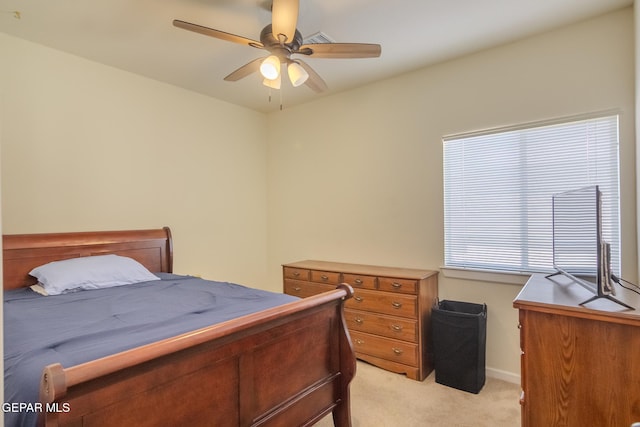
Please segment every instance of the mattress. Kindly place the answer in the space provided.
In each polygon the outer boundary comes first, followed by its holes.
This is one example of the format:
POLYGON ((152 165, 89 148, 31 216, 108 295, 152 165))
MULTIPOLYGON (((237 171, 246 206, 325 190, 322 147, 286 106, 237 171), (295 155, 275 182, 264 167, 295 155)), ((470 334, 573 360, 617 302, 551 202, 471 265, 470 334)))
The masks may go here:
POLYGON ((250 288, 233 283, 209 281, 200 278, 163 273, 155 273, 161 280, 98 290, 82 291, 54 296, 39 295, 29 288, 4 291, 4 359, 5 427, 35 426, 38 415, 38 390, 42 368, 53 363, 61 363, 63 367, 68 367, 200 328, 296 300, 293 296, 250 288))

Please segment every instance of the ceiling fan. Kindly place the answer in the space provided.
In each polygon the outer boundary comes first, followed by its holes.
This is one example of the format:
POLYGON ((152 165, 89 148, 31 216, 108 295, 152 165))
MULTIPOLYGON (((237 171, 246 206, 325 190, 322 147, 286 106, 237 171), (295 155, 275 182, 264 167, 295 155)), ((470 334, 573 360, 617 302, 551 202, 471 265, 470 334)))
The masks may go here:
POLYGON ((237 69, 225 77, 225 81, 237 81, 259 70, 264 78, 263 84, 274 89, 279 89, 281 84, 281 70, 286 66, 289 79, 294 87, 304 84, 317 93, 322 92, 328 88, 323 79, 306 63, 299 59, 292 59, 291 55, 302 55, 318 58, 367 58, 380 57, 382 47, 378 44, 352 43, 317 43, 303 44, 303 37, 296 27, 298 18, 299 0, 272 0, 272 23, 266 26, 261 32, 259 41, 176 19, 172 24, 177 27, 223 40, 237 43, 268 51, 270 55, 255 59, 237 69))

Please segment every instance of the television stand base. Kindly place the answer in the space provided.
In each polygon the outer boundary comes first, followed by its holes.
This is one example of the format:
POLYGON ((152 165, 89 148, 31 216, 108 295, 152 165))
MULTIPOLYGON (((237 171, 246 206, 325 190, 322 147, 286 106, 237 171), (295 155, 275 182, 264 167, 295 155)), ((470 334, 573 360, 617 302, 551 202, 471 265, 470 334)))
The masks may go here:
MULTIPOLYGON (((619 300, 608 294, 600 293, 596 293, 594 296, 580 303, 581 306, 589 303, 597 299, 601 298, 605 298, 626 308, 630 310, 635 310, 635 308, 619 300)), ((579 285, 592 292, 596 292, 588 287, 580 280, 570 275, 564 273, 560 271, 559 271, 545 275, 545 278, 557 284, 552 278, 557 275, 564 275, 572 280, 579 285)))
POLYGON ((610 300, 631 310, 635 310, 635 308, 615 298, 610 295, 594 295, 594 296, 585 301, 584 301, 578 304, 582 306, 589 303, 597 299, 601 298, 605 298, 610 300))

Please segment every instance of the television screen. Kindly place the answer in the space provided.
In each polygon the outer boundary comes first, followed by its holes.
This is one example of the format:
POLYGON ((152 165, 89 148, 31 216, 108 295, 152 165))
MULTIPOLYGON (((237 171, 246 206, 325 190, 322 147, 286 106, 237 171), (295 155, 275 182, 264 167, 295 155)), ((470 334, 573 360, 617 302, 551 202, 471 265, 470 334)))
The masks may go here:
POLYGON ((602 239, 601 224, 601 197, 598 186, 590 186, 553 195, 553 266, 560 272, 573 277, 580 283, 594 292, 599 292, 599 271, 602 239))
POLYGON ((602 239, 602 197, 598 186, 590 186, 553 195, 553 264, 558 273, 569 277, 579 284, 593 292, 594 296, 583 302, 579 305, 587 304, 597 299, 605 298, 633 311, 633 307, 613 297, 615 291, 610 266, 611 249, 609 244, 602 239))

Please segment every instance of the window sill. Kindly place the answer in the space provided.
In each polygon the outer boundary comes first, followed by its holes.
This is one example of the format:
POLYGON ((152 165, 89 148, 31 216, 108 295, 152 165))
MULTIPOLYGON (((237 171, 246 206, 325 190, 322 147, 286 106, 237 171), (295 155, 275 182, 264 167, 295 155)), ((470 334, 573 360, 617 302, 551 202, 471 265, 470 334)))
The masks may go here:
POLYGON ((521 272, 508 272, 493 270, 487 270, 464 268, 442 266, 440 270, 444 277, 467 280, 506 284, 523 286, 532 274, 533 273, 521 272))

